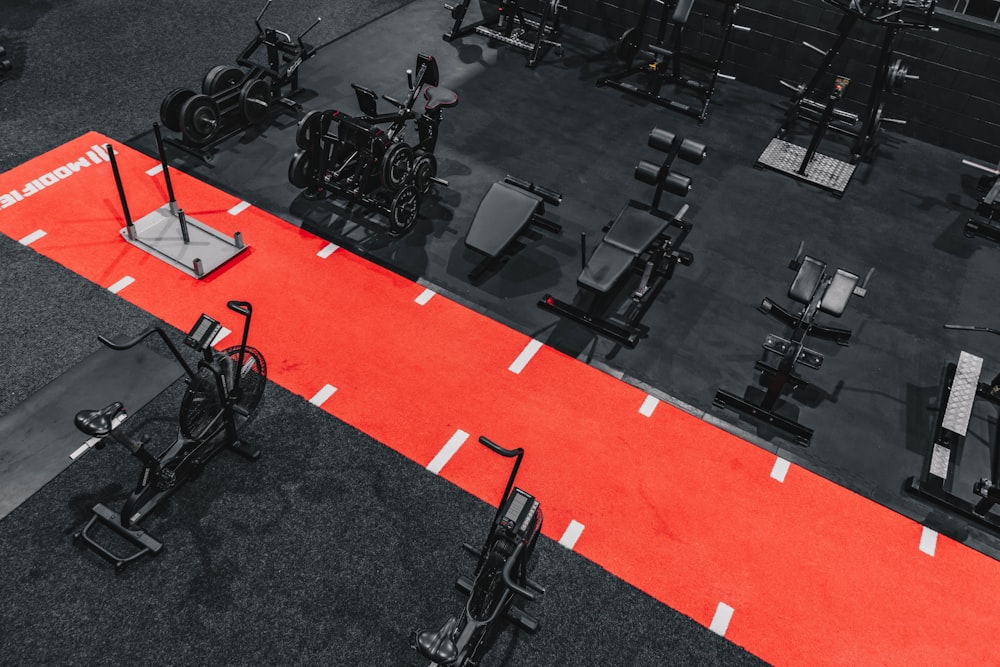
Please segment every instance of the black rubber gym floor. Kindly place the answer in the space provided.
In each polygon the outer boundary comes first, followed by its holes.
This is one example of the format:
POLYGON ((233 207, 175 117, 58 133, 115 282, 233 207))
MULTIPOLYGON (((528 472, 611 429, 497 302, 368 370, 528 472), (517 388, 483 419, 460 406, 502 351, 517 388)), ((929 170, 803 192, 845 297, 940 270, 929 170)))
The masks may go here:
MULTIPOLYGON (((446 110, 437 151, 440 175, 451 183, 424 202, 416 228, 402 239, 388 237, 382 224, 349 214, 343 202, 309 202, 286 180, 296 126, 289 116, 264 131, 225 141, 209 162, 169 149, 174 164, 289 221, 445 293, 556 348, 657 393, 801 465, 995 557, 1000 555, 1000 539, 916 500, 903 490, 908 478, 921 475, 932 439, 933 410, 943 367, 964 349, 990 360, 990 336, 946 332, 941 325, 952 322, 989 326, 990 280, 996 248, 960 233, 977 197, 975 175, 961 165, 961 155, 887 132, 872 163, 861 163, 843 197, 753 165, 781 124, 785 100, 735 82, 721 82, 705 124, 594 84, 603 75, 618 71, 611 42, 579 31, 567 30, 562 56, 551 53, 534 69, 527 69, 525 52, 490 44, 477 34, 449 44, 439 38, 448 16, 435 2, 410 4, 322 49, 302 70, 304 107, 358 113, 351 82, 399 98, 417 52, 432 54, 440 62, 441 84, 459 92, 459 106, 446 110), (536 307, 544 292, 572 301, 581 262, 579 234, 586 231, 591 248, 628 198, 649 202, 653 189, 631 178, 636 162, 660 158, 645 142, 656 126, 708 144, 708 157, 699 167, 678 161, 675 170, 693 177, 694 187, 687 199, 665 196, 663 208, 673 212, 686 202, 694 228, 684 246, 695 255, 692 267, 680 267, 644 320, 650 331, 634 350, 624 349, 536 307), (815 434, 808 449, 711 404, 719 387, 740 394, 759 377, 753 369, 766 334, 788 335, 781 325, 754 310, 765 296, 791 308, 785 293, 794 273, 787 268, 801 241, 809 255, 862 276, 875 269, 866 299, 853 298, 842 318, 826 321, 855 331, 850 347, 814 343, 826 357, 822 370, 799 369, 813 385, 788 402, 815 434), (462 243, 479 202, 491 184, 508 173, 562 193, 563 204, 547 210, 564 232, 535 237, 499 271, 474 285, 467 275, 481 258, 462 243)), ((839 159, 849 154, 848 145, 833 135, 819 149, 839 159)), ((984 440, 970 439, 966 462, 987 456, 984 440)), ((152 154, 151 132, 131 143, 152 154)), ((889 97, 886 111, 905 116, 900 102, 889 97)), ((985 433, 987 416, 978 415, 973 427, 985 433)))

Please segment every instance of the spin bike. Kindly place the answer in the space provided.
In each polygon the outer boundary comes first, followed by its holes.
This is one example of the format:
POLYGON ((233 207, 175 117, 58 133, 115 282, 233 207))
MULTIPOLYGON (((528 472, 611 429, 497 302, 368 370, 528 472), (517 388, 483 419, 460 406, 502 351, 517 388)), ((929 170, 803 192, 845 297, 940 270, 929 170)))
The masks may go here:
POLYGON ((542 514, 538 500, 513 484, 524 453, 522 447, 508 451, 481 435, 479 442, 502 456, 516 459, 502 498, 484 546, 480 551, 468 543, 463 547, 478 559, 473 577, 460 577, 456 586, 469 596, 463 612, 450 618, 439 630, 416 630, 411 637, 411 646, 436 666, 447 667, 472 667, 478 664, 499 631, 501 618, 505 618, 534 633, 540 623, 514 603, 519 597, 529 602, 545 592, 541 586, 527 577, 527 569, 542 526, 542 514))
POLYGON ((93 515, 83 529, 74 534, 74 539, 83 542, 115 565, 117 571, 146 554, 158 554, 163 545, 139 526, 139 522, 170 496, 185 482, 197 474, 211 458, 224 448, 230 448, 252 461, 261 455, 241 439, 240 431, 251 419, 262 398, 266 382, 266 364, 259 351, 247 345, 252 309, 249 302, 230 301, 227 307, 245 318, 241 344, 216 351, 211 346, 223 325, 203 313, 183 341, 202 354, 195 371, 160 327, 156 327, 125 343, 117 343, 99 336, 100 343, 115 350, 128 350, 156 333, 185 370, 188 385, 182 397, 179 415, 179 432, 173 443, 157 456, 148 450, 148 436, 136 439, 116 427, 126 410, 121 402, 115 402, 101 409, 80 411, 75 417, 75 425, 88 436, 104 439, 109 437, 126 448, 143 463, 139 480, 119 513, 100 503, 93 507, 93 515), (130 555, 119 555, 97 541, 91 533, 98 522, 137 547, 130 555))

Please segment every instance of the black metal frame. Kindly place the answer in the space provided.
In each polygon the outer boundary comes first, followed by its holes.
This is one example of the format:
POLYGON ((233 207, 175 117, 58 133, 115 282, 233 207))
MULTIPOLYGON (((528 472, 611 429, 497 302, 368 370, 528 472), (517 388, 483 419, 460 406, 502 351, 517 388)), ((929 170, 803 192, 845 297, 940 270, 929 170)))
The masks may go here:
POLYGON ((237 67, 218 66, 209 71, 203 81, 201 94, 182 88, 171 90, 161 105, 161 123, 170 129, 181 133, 181 139, 167 138, 167 143, 203 160, 210 160, 213 147, 266 119, 276 110, 297 115, 303 108, 292 99, 299 92, 298 75, 301 64, 314 56, 319 48, 303 42, 304 36, 320 23, 320 17, 294 40, 285 32, 262 26, 260 21, 273 0, 268 0, 254 22, 258 32, 236 59, 237 67), (221 83, 208 89, 213 80, 221 83))
MULTIPOLYGON (((995 530, 1000 530, 1000 514, 991 511, 1000 501, 1000 431, 994 434, 992 446, 992 464, 989 478, 984 477, 974 484, 971 491, 982 499, 974 503, 956 494, 948 478, 953 478, 961 457, 960 452, 967 437, 944 427, 945 409, 951 394, 958 364, 951 362, 946 365, 941 389, 932 448, 925 460, 924 470, 919 478, 911 476, 906 485, 907 490, 924 498, 932 501, 966 518, 995 530), (942 461, 944 470, 940 469, 942 461)), ((981 399, 1000 409, 1000 374, 989 383, 977 382, 974 400, 981 399)), ((1000 331, 986 328, 954 325, 944 325, 950 329, 981 331, 1000 335, 1000 331)))
POLYGON ((611 87, 697 119, 700 125, 707 117, 719 78, 732 79, 733 77, 721 73, 734 29, 746 31, 750 29, 734 23, 739 6, 738 0, 722 0, 724 6, 718 20, 723 30, 718 51, 713 59, 686 53, 684 47, 684 32, 695 0, 679 0, 669 21, 663 16, 659 22, 655 41, 641 48, 639 43, 643 38, 652 0, 645 0, 636 26, 625 31, 619 39, 616 55, 627 66, 620 72, 600 79, 596 85, 611 87), (696 106, 663 96, 660 92, 664 85, 674 85, 692 92, 699 98, 701 104, 696 106), (685 70, 690 71, 693 66, 708 73, 707 81, 690 76, 685 70), (645 80, 644 87, 626 80, 638 76, 645 80), (670 44, 666 45, 666 25, 671 24, 670 44), (649 56, 637 63, 640 52, 649 56))
MULTIPOLYGON (((252 448, 240 437, 239 431, 251 417, 237 405, 242 396, 240 384, 247 358, 252 357, 258 366, 257 371, 266 380, 266 366, 260 353, 246 344, 253 307, 248 302, 230 301, 227 307, 245 318, 241 345, 216 352, 210 344, 221 327, 215 320, 203 314, 184 340, 203 355, 197 369, 205 369, 214 377, 218 409, 200 433, 186 433, 182 422, 175 441, 158 456, 147 450, 147 438, 137 440, 113 426, 115 419, 126 412, 120 401, 99 410, 85 410, 78 413, 75 422, 78 428, 93 438, 110 438, 127 448, 143 465, 138 481, 119 513, 100 502, 92 508, 93 515, 82 529, 74 534, 74 539, 85 544, 114 565, 117 571, 147 554, 156 555, 162 548, 162 543, 139 526, 140 522, 178 489, 186 481, 200 472, 204 465, 223 449, 232 449, 252 462, 260 457, 260 450, 252 448), (109 528, 138 548, 130 555, 122 556, 100 543, 91 533, 97 523, 109 528), (222 362, 236 355, 234 373, 228 373, 222 362)), ((151 336, 158 335, 185 371, 190 391, 201 391, 200 378, 161 328, 156 327, 125 343, 117 343, 99 336, 100 343, 119 351, 132 348, 151 336)))
POLYGON ((976 216, 970 217, 964 227, 964 234, 969 237, 977 236, 996 243, 1000 243, 1000 169, 987 167, 964 159, 964 163, 987 172, 979 180, 977 188, 984 193, 977 204, 975 211, 976 216))
POLYGON ((462 613, 452 617, 438 630, 415 631, 411 638, 411 646, 434 664, 451 667, 463 667, 477 665, 500 629, 499 621, 509 621, 530 632, 536 631, 540 625, 538 619, 524 611, 519 604, 520 600, 531 601, 545 592, 544 588, 528 577, 527 572, 543 521, 540 504, 533 496, 513 485, 523 456, 523 448, 507 450, 481 435, 479 442, 504 458, 515 458, 515 462, 483 547, 479 549, 467 543, 462 547, 478 559, 473 577, 461 576, 456 583, 457 588, 469 597, 462 613))
POLYGON ((534 68, 550 47, 559 52, 562 44, 556 41, 561 31, 560 14, 566 8, 556 0, 539 0, 543 10, 537 14, 525 10, 522 6, 523 0, 491 0, 491 4, 497 4, 496 13, 491 12, 479 21, 463 25, 471 0, 462 0, 454 5, 445 5, 454 20, 452 28, 442 36, 448 42, 475 33, 528 52, 527 67, 534 68))
POLYGON ((801 364, 817 370, 822 366, 823 355, 804 346, 808 337, 832 341, 842 346, 848 345, 852 334, 850 330, 816 324, 816 317, 821 312, 839 317, 851 295, 864 297, 874 269, 870 270, 863 282, 858 285, 858 276, 840 269, 833 273, 827 273, 825 263, 803 254, 805 244, 800 244, 798 252, 788 266, 797 272, 789 290, 789 297, 803 305, 796 314, 789 311, 767 298, 763 299, 758 309, 793 329, 789 341, 772 334, 766 338, 763 347, 765 351, 776 355, 780 358, 776 367, 761 360, 755 362, 755 369, 761 373, 767 388, 764 397, 759 403, 725 390, 718 390, 712 402, 718 407, 729 408, 775 427, 792 436, 795 442, 803 446, 809 446, 814 431, 777 411, 778 400, 788 387, 796 389, 808 386, 809 382, 795 373, 796 366, 801 364), (823 301, 832 287, 840 291, 841 302, 836 310, 824 308, 823 301))
POLYGON ((903 29, 935 30, 931 24, 936 0, 823 0, 843 12, 833 45, 825 51, 809 44, 804 45, 824 55, 808 83, 798 86, 782 81, 783 85, 795 90, 775 139, 783 142, 799 119, 815 124, 809 147, 802 155, 798 166, 790 169, 777 166, 761 157, 754 166, 772 168, 782 173, 829 190, 839 196, 844 192, 858 162, 871 162, 877 149, 883 122, 905 124, 906 120, 884 117, 884 95, 910 78, 916 79, 899 60, 893 62, 895 40, 903 29), (850 80, 847 76, 837 76, 825 100, 821 101, 816 96, 844 45, 859 22, 873 24, 883 28, 882 43, 866 105, 862 113, 855 114, 838 108, 850 80), (850 165, 846 181, 837 180, 832 184, 810 173, 818 147, 828 130, 853 138, 849 159, 827 158, 838 164, 850 165))
POLYGON ((418 216, 421 197, 429 192, 432 184, 448 185, 447 181, 437 177, 434 155, 444 108, 457 105, 457 94, 439 85, 438 67, 432 56, 417 54, 415 73, 407 70, 408 94, 404 102, 383 95, 397 110, 378 114, 376 93, 352 83, 363 115, 353 116, 337 110, 315 111, 304 116, 296 137, 299 150, 293 155, 289 167, 289 181, 297 187, 304 188, 306 199, 319 200, 330 194, 360 204, 389 218, 389 232, 399 236, 412 229, 418 216), (433 93, 438 97, 436 105, 429 102, 422 113, 415 112, 414 106, 421 95, 428 96, 433 93), (411 145, 403 137, 408 121, 416 121, 418 141, 411 145))

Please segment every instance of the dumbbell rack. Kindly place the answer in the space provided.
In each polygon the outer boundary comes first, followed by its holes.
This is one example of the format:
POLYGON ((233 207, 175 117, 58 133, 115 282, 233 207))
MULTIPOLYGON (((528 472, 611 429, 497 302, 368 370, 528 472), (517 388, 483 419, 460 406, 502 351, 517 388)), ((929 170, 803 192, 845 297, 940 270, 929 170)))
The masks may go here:
POLYGON ((826 51, 803 41, 805 47, 824 55, 809 83, 796 86, 785 81, 780 82, 795 91, 781 127, 756 162, 757 168, 768 168, 823 188, 841 197, 852 177, 859 161, 871 162, 877 145, 882 122, 905 124, 905 120, 883 117, 885 93, 902 86, 906 81, 919 78, 910 74, 901 60, 894 58, 894 43, 899 32, 907 28, 937 30, 930 25, 936 0, 823 0, 843 12, 834 44, 826 51), (845 43, 860 21, 883 27, 883 36, 878 63, 864 112, 858 115, 837 108, 849 81, 847 77, 839 76, 827 100, 821 101, 816 98, 817 90, 827 76, 845 43), (819 153, 816 149, 828 129, 854 138, 849 158, 844 160, 819 153), (816 123, 809 148, 801 147, 786 139, 799 119, 816 123))

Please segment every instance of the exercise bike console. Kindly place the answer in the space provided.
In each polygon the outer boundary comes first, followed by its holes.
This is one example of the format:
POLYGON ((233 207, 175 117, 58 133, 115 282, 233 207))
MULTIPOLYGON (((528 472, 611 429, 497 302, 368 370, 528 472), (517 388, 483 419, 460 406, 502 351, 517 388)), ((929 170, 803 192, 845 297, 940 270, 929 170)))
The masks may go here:
POLYGON ((184 343, 195 350, 203 351, 208 348, 211 343, 222 328, 220 324, 209 316, 202 314, 191 330, 184 339, 184 343))

